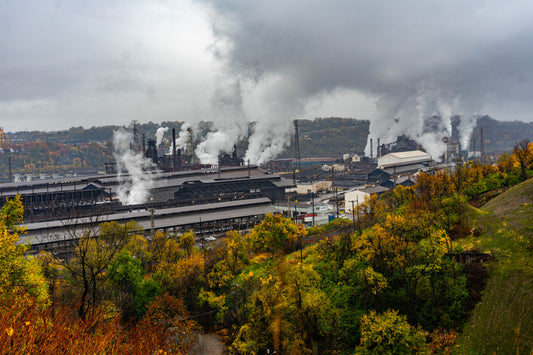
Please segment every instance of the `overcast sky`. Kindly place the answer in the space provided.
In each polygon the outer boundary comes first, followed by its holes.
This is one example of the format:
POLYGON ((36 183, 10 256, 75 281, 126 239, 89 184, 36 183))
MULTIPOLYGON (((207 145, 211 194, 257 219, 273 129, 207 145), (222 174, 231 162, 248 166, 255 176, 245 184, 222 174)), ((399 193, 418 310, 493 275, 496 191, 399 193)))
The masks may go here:
POLYGON ((251 1, 247 0, 160 1, 0 0, 0 125, 7 131, 30 130, 53 130, 113 124, 127 124, 134 120, 144 122, 218 120, 236 120, 285 123, 295 118, 313 118, 319 116, 336 116, 372 119, 376 133, 397 123, 397 132, 420 126, 424 116, 433 114, 475 116, 483 113, 502 120, 533 121, 533 1, 471 0, 422 1, 286 0, 251 1))

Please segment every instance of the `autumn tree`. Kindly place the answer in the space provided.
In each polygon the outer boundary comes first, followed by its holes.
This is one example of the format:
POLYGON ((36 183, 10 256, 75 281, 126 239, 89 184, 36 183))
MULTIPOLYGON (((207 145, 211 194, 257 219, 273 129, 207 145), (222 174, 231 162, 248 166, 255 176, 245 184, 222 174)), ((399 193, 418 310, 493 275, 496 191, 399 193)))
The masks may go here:
POLYGON ((261 223, 255 226, 246 236, 246 238, 255 252, 269 252, 273 254, 277 254, 289 251, 293 251, 298 242, 298 238, 306 235, 306 231, 303 225, 299 224, 295 224, 292 220, 284 217, 280 214, 267 214, 261 223))
POLYGON ((161 291, 160 287, 155 281, 150 278, 143 279, 143 270, 141 266, 141 260, 133 257, 128 251, 124 249, 118 255, 110 264, 106 276, 113 287, 112 290, 122 310, 124 319, 127 320, 143 315, 146 309, 146 305, 156 297, 161 291))
POLYGON ((19 195, 15 198, 7 201, 0 210, 0 307, 9 307, 12 302, 33 302, 32 299, 40 306, 46 306, 49 302, 47 284, 37 259, 29 258, 24 255, 27 247, 19 243, 19 233, 24 233, 24 228, 19 226, 22 222, 23 210, 23 206, 19 195))
POLYGON ((531 143, 526 138, 515 145, 513 149, 513 155, 518 163, 520 170, 520 176, 522 181, 526 180, 528 176, 527 171, 529 166, 533 160, 533 143, 531 143))
POLYGON ((419 328, 414 327, 409 324, 404 316, 399 315, 397 311, 389 310, 381 314, 371 311, 361 318, 361 344, 356 349, 356 354, 424 354, 428 353, 428 348, 425 342, 426 332, 419 328))
POLYGON ((71 239, 74 244, 74 256, 70 259, 64 260, 62 264, 68 273, 70 280, 75 288, 79 289, 78 312, 81 318, 84 318, 89 310, 94 309, 102 299, 102 294, 105 283, 104 273, 117 255, 128 242, 131 236, 140 229, 138 224, 134 222, 129 222, 122 226, 116 222, 107 222, 78 234, 76 233, 71 234, 71 239))

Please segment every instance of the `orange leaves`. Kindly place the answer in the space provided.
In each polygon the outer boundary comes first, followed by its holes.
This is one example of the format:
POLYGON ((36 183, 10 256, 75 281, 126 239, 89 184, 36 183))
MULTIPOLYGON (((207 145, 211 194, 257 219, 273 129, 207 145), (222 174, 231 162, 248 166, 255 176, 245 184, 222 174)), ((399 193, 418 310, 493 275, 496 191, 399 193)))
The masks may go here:
POLYGON ((188 317, 181 301, 166 295, 154 301, 153 305, 149 307, 148 316, 139 323, 126 328, 120 324, 118 318, 106 319, 103 309, 88 316, 85 321, 76 318, 71 309, 67 307, 57 306, 53 309, 39 310, 34 307, 20 306, 14 302, 9 308, 5 307, 0 310, 0 321, 2 332, 0 332, 0 353, 5 354, 138 354, 148 354, 160 352, 185 353, 189 349, 196 338, 193 333, 195 325, 193 321, 184 319, 188 317))
POLYGON ((8 337, 12 337, 14 332, 14 329, 11 327, 7 328, 6 327, 5 331, 8 337))

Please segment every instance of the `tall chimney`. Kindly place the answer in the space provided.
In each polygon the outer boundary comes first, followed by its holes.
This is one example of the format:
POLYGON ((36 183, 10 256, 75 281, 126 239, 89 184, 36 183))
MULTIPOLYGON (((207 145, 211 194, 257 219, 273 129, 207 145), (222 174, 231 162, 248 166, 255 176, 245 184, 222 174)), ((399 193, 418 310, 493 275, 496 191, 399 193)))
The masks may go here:
POLYGON ((373 159, 373 140, 374 139, 370 138, 370 159, 373 159))
MULTIPOLYGON (((294 120, 295 134, 295 158, 297 162, 298 174, 300 177, 301 175, 301 162, 299 144, 299 139, 298 124, 298 120, 294 120)), ((296 174, 294 174, 294 179, 296 182, 296 174)))
POLYGON ((378 159, 381 155, 381 149, 380 142, 380 138, 378 138, 377 141, 377 157, 378 159))
POLYGON ((181 171, 181 149, 180 147, 177 151, 178 167, 178 171, 181 171))
POLYGON ((480 151, 481 157, 483 160, 484 154, 484 140, 483 133, 483 129, 481 126, 480 131, 480 151))
POLYGON ((172 137, 173 157, 172 170, 175 171, 176 171, 176 143, 175 128, 172 128, 172 137))

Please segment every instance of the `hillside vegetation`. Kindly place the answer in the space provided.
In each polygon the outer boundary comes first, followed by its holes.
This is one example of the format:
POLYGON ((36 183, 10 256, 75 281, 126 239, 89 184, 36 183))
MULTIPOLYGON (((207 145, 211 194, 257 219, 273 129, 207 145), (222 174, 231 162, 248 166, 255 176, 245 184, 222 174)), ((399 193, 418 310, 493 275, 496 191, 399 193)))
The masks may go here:
POLYGON ((496 260, 490 264, 491 274, 482 297, 458 342, 457 352, 461 354, 512 353, 529 354, 533 348, 533 204, 533 179, 529 179, 494 198, 483 206, 481 210, 475 212, 475 227, 482 231, 480 236, 466 239, 460 243, 467 248, 474 247, 479 250, 491 252, 496 260))
POLYGON ((35 258, 24 257, 25 246, 16 245, 21 229, 22 204, 19 198, 7 202, 0 211, 0 353, 153 354, 188 352, 197 338, 195 332, 217 332, 224 337, 230 354, 440 354, 531 353, 531 198, 532 179, 520 184, 533 175, 533 144, 523 143, 496 166, 470 162, 458 165, 454 170, 418 174, 416 186, 398 188, 379 197, 373 196, 358 207, 356 223, 340 218, 323 227, 305 228, 280 215, 269 215, 246 234, 230 231, 218 244, 198 249, 193 231, 180 235, 158 232, 149 237, 134 221, 123 225, 113 222, 96 225, 83 233, 73 234, 72 258, 44 253, 35 258), (479 210, 467 203, 495 190, 511 188, 479 210), (465 257, 475 254, 492 261, 465 263, 465 257))

